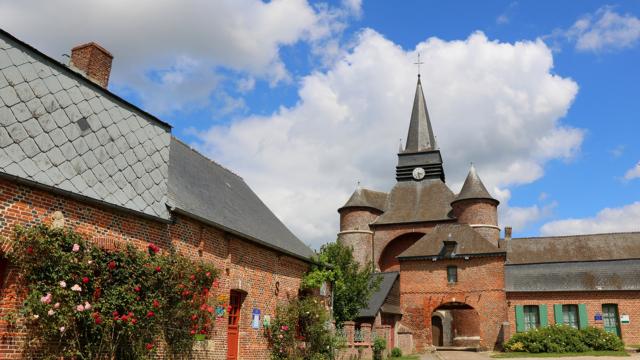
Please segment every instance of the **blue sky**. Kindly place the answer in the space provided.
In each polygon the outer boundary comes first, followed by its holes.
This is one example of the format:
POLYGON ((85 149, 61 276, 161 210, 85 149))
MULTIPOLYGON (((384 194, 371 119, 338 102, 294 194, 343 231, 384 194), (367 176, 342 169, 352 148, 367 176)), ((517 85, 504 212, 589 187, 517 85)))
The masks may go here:
POLYGON ((252 0, 208 2, 192 1, 169 1, 160 6, 149 0, 137 2, 64 0, 55 4, 32 0, 21 2, 0 0, 0 22, 3 28, 56 58, 77 43, 96 40, 116 55, 110 89, 174 125, 174 134, 241 175, 293 231, 313 246, 335 239, 338 217, 335 210, 345 201, 359 180, 364 186, 387 192, 392 185, 397 144, 405 136, 415 82, 415 57, 419 51, 425 62, 422 71, 428 105, 444 158, 448 184, 457 191, 472 160, 493 194, 501 200, 501 225, 512 225, 517 236, 640 230, 640 102, 636 101, 640 88, 640 6, 639 2, 475 1, 361 1, 308 2, 303 0, 263 2, 252 0))

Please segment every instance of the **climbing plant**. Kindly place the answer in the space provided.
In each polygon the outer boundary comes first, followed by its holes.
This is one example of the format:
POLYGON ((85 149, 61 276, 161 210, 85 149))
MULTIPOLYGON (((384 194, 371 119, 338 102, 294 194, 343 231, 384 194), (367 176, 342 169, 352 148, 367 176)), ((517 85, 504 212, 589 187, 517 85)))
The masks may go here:
POLYGON ((216 277, 218 273, 210 264, 192 262, 171 249, 165 251, 150 242, 144 252, 129 245, 114 251, 108 251, 98 247, 76 232, 66 229, 53 229, 43 224, 27 228, 17 227, 8 260, 16 267, 25 286, 26 298, 20 312, 26 326, 28 350, 46 358, 104 359, 138 359, 152 357, 160 350, 170 358, 188 357, 197 335, 206 336, 211 330, 217 304, 209 294, 210 288, 217 285, 216 277))

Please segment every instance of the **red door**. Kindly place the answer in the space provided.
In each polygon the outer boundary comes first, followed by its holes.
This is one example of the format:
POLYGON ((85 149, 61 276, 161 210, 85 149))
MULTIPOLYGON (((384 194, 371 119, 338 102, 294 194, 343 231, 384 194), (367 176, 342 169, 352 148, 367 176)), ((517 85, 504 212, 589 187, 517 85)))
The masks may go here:
POLYGON ((228 351, 227 360, 238 360, 238 333, 239 335, 238 327, 240 315, 242 295, 240 292, 234 291, 232 290, 230 294, 230 303, 229 301, 230 309, 228 319, 228 328, 227 332, 228 336, 228 351))

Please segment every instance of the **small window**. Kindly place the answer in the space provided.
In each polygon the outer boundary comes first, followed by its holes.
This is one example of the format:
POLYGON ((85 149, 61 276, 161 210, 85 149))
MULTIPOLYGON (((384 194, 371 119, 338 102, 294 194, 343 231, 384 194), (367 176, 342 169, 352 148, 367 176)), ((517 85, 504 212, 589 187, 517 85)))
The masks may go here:
POLYGON ((576 328, 580 327, 579 326, 578 306, 573 304, 571 305, 562 305, 563 324, 569 326, 576 328))
POLYGON ((537 305, 523 305, 524 319, 524 327, 525 331, 540 327, 540 323, 539 308, 537 305))
POLYGON ((457 270, 457 266, 448 266, 447 269, 447 279, 449 284, 457 283, 458 279, 457 270))

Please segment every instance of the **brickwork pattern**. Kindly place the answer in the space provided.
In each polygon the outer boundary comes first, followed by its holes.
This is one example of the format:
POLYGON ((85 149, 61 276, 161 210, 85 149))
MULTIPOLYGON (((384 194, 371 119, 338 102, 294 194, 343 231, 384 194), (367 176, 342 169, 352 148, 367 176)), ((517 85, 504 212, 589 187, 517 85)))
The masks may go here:
POLYGON ((401 304, 403 315, 402 324, 413 331, 413 340, 417 351, 423 351, 432 344, 431 329, 431 315, 437 308, 449 303, 463 303, 472 307, 479 314, 480 334, 480 348, 490 349, 495 348, 500 339, 501 324, 506 320, 506 296, 504 290, 504 257, 485 257, 466 260, 456 259, 449 260, 427 261, 404 260, 400 262, 401 272, 400 280, 401 304), (447 268, 450 264, 458 267, 458 282, 450 285, 447 280, 447 268))
POLYGON ((72 49, 71 58, 71 64, 85 73, 90 78, 98 83, 102 87, 107 88, 111 71, 113 56, 103 48, 94 43, 90 43, 81 45, 72 49))
MULTIPOLYGON (((497 207, 494 202, 487 200, 473 199, 455 202, 452 206, 454 215, 458 220, 459 223, 472 224, 478 224, 498 226, 497 207)), ((500 230, 491 228, 475 228, 478 232, 497 246, 500 235, 500 230)))
POLYGON ((435 223, 424 223, 420 224, 408 224, 386 225, 380 225, 373 227, 374 235, 374 242, 373 257, 376 265, 380 264, 381 255, 387 246, 394 240, 405 234, 414 233, 419 233, 426 234, 432 231, 437 224, 435 223))
POLYGON ((512 292, 507 294, 508 307, 507 311, 508 315, 508 320, 511 325, 510 330, 507 334, 507 338, 516 333, 515 310, 515 305, 537 305, 546 304, 548 313, 547 324, 555 324, 553 304, 585 304, 587 309, 588 325, 603 328, 603 322, 594 320, 596 312, 602 313, 602 304, 617 304, 619 314, 625 314, 629 315, 631 320, 629 324, 620 324, 622 338, 626 345, 636 345, 640 344, 640 291, 593 291, 591 292, 537 292, 533 293, 523 292, 512 292))
MULTIPOLYGON (((307 264, 299 260, 260 246, 183 216, 177 216, 173 225, 132 216, 112 210, 93 206, 26 186, 0 179, 0 235, 11 238, 14 225, 32 225, 50 220, 53 212, 60 211, 65 215, 66 225, 93 239, 101 246, 110 247, 119 242, 131 243, 144 249, 148 242, 153 242, 166 249, 171 242, 183 253, 192 258, 213 263, 221 271, 219 288, 211 296, 228 295, 231 288, 246 292, 240 315, 239 357, 243 359, 268 359, 267 343, 262 335, 262 329, 251 329, 251 315, 254 308, 261 309, 261 316, 274 314, 277 305, 297 296, 301 278, 307 268, 307 264)), ((24 336, 0 320, 0 359, 20 359, 24 336)), ((13 271, 9 266, 0 300, 0 318, 19 306, 24 295, 13 271)), ((227 317, 218 320, 201 356, 219 359, 225 358, 227 349, 226 333, 227 317)), ((8 250, 5 244, 0 253, 8 250)))
POLYGON ((372 244, 373 234, 369 226, 379 215, 371 209, 367 208, 347 208, 340 211, 340 233, 337 240, 344 245, 352 248, 354 259, 362 266, 364 266, 372 261, 372 244))

